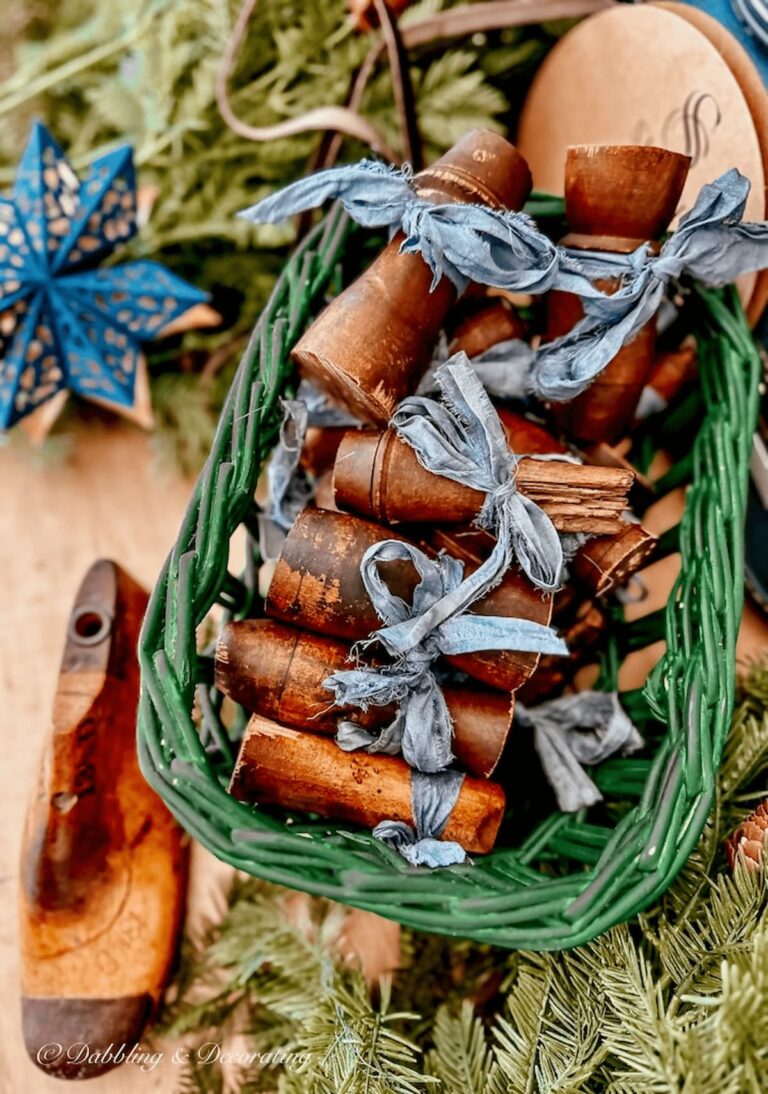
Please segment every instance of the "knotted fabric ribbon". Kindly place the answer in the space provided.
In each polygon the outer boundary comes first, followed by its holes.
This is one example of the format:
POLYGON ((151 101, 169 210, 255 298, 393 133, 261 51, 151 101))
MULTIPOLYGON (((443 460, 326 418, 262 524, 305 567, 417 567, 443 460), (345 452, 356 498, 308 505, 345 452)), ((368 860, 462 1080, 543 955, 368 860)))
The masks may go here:
POLYGON ((299 471, 299 462, 308 424, 307 404, 302 400, 281 400, 283 415, 278 442, 271 454, 266 471, 268 497, 265 507, 259 515, 259 544, 262 560, 273 561, 278 558, 285 536, 299 512, 303 509, 313 495, 313 486, 299 471))
POLYGON ((411 865, 418 866, 440 867, 465 862, 466 853, 459 843, 439 840, 458 798, 464 776, 455 770, 428 775, 414 770, 411 774, 412 786, 412 807, 416 829, 403 822, 388 820, 380 822, 373 830, 374 837, 394 847, 411 865))
POLYGON ((401 401, 390 423, 402 438, 413 447, 419 461, 426 469, 484 493, 486 497, 477 523, 498 538, 492 554, 463 584, 464 593, 473 600, 497 584, 515 557, 533 583, 549 592, 560 585, 563 557, 561 542, 552 522, 539 506, 516 490, 517 457, 511 452, 499 417, 465 353, 459 352, 436 371, 435 380, 441 391, 443 403, 418 395, 401 401))
POLYGON ((622 708, 615 692, 585 691, 551 700, 532 708, 526 708, 518 701, 515 707, 515 718, 521 725, 534 730, 534 744, 547 778, 555 793, 559 808, 565 812, 574 812, 601 801, 603 796, 581 766, 597 764, 617 752, 625 756, 643 747, 643 739, 622 708))
POLYGON ((655 256, 645 244, 628 255, 570 250, 569 257, 590 280, 620 277, 623 282, 616 293, 607 296, 592 286, 591 291, 575 290, 582 298, 585 315, 572 330, 535 350, 518 339, 500 343, 473 360, 479 374, 501 397, 518 398, 531 394, 548 401, 567 402, 582 392, 618 353, 657 312, 669 284, 686 275, 712 287, 726 284, 743 274, 768 267, 768 222, 744 223, 742 219, 751 183, 734 168, 703 187, 696 201, 655 256))
POLYGON ((483 650, 515 650, 566 655, 567 647, 551 628, 528 620, 466 614, 462 562, 442 554, 431 560, 415 545, 389 539, 369 547, 361 561, 361 575, 371 601, 384 625, 360 646, 378 642, 394 660, 394 664, 337 671, 325 681, 325 687, 334 693, 336 704, 361 708, 399 704, 395 720, 375 738, 351 722, 339 722, 337 743, 347 751, 363 747, 372 752, 401 753, 409 765, 421 772, 434 773, 445 769, 454 758, 451 749, 452 723, 445 699, 430 666, 440 654, 457 655, 483 650), (410 561, 420 577, 410 605, 390 591, 379 571, 379 562, 410 561))
POLYGON ((397 169, 375 161, 364 160, 357 164, 326 170, 296 181, 239 214, 256 223, 276 223, 290 216, 317 207, 330 200, 339 200, 352 219, 365 227, 384 227, 393 233, 401 229, 405 236, 400 251, 421 254, 433 274, 432 288, 446 275, 461 293, 470 280, 517 292, 542 293, 556 285, 570 291, 590 290, 589 282, 580 272, 578 263, 540 232, 527 214, 462 203, 433 204, 420 198, 416 192, 410 168, 397 169))
POLYGON ((263 510, 259 515, 259 543, 261 556, 264 561, 276 561, 279 556, 285 536, 298 514, 313 496, 314 486, 301 472, 299 466, 308 426, 355 426, 360 423, 343 410, 332 405, 322 393, 307 381, 300 382, 295 400, 281 400, 283 415, 278 442, 271 454, 266 470, 268 498, 263 510))

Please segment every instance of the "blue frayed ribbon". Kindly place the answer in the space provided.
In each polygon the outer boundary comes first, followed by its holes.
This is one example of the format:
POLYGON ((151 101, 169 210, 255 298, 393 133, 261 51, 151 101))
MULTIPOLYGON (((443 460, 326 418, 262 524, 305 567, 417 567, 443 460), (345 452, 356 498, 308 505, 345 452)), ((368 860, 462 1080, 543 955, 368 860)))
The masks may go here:
POLYGON ((402 229, 405 237, 400 251, 421 254, 433 274, 432 289, 446 275, 461 293, 470 280, 512 291, 539 294, 556 286, 571 291, 591 291, 589 280, 579 272, 579 263, 539 231, 534 222, 526 213, 492 209, 482 205, 446 202, 438 205, 418 197, 409 167, 397 169, 375 161, 364 160, 357 164, 329 169, 297 181, 242 212, 241 216, 255 223, 273 223, 321 205, 330 200, 339 200, 351 218, 364 227, 386 228, 392 233, 402 229))
POLYGON ((343 410, 330 403, 325 395, 304 379, 299 385, 296 399, 280 401, 283 415, 277 444, 270 455, 266 470, 267 486, 267 501, 258 517, 260 554, 264 561, 276 561, 280 554, 285 537, 299 513, 314 495, 314 484, 302 473, 299 465, 308 427, 356 426, 360 423, 343 410))
POLYGON ((466 853, 459 843, 451 841, 441 841, 439 837, 444 829, 459 796, 464 777, 460 772, 449 771, 428 775, 414 770, 411 774, 412 788, 412 807, 416 829, 403 822, 388 820, 380 822, 373 830, 373 836, 395 848, 411 865, 435 868, 458 864, 466 861, 466 853))
POLYGON ((524 707, 518 700, 515 706, 515 719, 522 727, 534 730, 534 744, 547 778, 555 793, 559 808, 565 812, 575 812, 603 800, 600 791, 584 770, 582 765, 594 765, 617 753, 626 755, 636 751, 644 745, 643 739, 621 706, 616 692, 584 691, 550 700, 533 708, 524 707))
POLYGON ((420 396, 404 399, 396 411, 391 423, 400 436, 413 448, 420 462, 426 469, 484 493, 486 498, 477 523, 498 538, 492 554, 464 583, 466 595, 476 600, 475 587, 481 587, 484 592, 496 585, 515 557, 531 581, 543 590, 552 591, 560 585, 563 557, 560 539, 550 519, 538 505, 518 492, 516 486, 517 457, 512 453, 497 413, 465 353, 459 352, 452 357, 435 372, 435 381, 441 392, 443 402, 420 396))
POLYGON ((569 401, 585 390, 628 341, 657 313, 669 285, 685 275, 714 288, 729 283, 741 275, 768 267, 768 222, 744 223, 742 219, 751 182, 733 168, 702 189, 694 205, 655 256, 645 244, 628 255, 570 250, 570 257, 591 280, 620 277, 623 284, 612 296, 595 290, 581 294, 585 315, 572 330, 535 350, 519 339, 497 344, 472 362, 478 373, 497 395, 518 399, 530 394, 552 402, 569 401))
POLYGON ((444 554, 430 560, 418 547, 401 541, 387 540, 369 547, 361 561, 361 575, 370 600, 384 625, 361 645, 378 642, 394 660, 393 664, 336 671, 324 683, 334 694, 336 704, 364 709, 398 703, 395 720, 375 737, 351 722, 340 722, 336 742, 347 751, 365 747, 369 752, 400 753, 411 767, 428 774, 444 770, 452 761, 452 722, 444 697, 431 668, 437 656, 465 654, 481 650, 513 650, 567 655, 567 647, 551 628, 528 620, 467 614, 466 608, 487 591, 482 585, 474 587, 471 601, 467 599, 462 563, 444 554), (410 604, 392 593, 379 573, 379 563, 410 561, 420 576, 410 604))

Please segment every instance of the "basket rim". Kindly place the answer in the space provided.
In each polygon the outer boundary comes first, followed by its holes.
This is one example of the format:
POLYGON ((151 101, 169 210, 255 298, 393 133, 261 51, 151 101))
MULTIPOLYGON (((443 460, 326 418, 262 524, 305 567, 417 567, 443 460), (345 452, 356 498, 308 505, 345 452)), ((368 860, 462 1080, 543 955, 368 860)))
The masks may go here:
POLYGON ((695 846, 713 802, 716 775, 734 703, 736 631, 743 601, 743 522, 750 440, 757 413, 758 355, 736 295, 697 290, 708 337, 702 344, 702 388, 707 411, 691 452, 692 480, 680 529, 681 575, 663 614, 667 650, 642 692, 653 714, 668 722, 668 731, 647 770, 644 791, 605 840, 584 817, 553 813, 520 848, 500 848, 470 864, 433 871, 409 867, 397 854, 371 837, 333 824, 285 823, 231 797, 220 782, 192 717, 198 670, 196 631, 216 600, 225 604, 229 539, 241 522, 247 525, 260 462, 277 435, 279 391, 291 372, 288 351, 333 277, 351 225, 337 207, 294 250, 251 337, 226 400, 208 460, 195 485, 179 534, 153 590, 139 645, 142 684, 137 729, 140 765, 146 778, 187 831, 221 859, 260 878, 381 914, 408 926, 512 948, 559 949, 584 943, 651 904, 673 880, 695 846), (546 876, 532 865, 543 846, 566 848, 565 857, 580 870, 563 877, 546 876))

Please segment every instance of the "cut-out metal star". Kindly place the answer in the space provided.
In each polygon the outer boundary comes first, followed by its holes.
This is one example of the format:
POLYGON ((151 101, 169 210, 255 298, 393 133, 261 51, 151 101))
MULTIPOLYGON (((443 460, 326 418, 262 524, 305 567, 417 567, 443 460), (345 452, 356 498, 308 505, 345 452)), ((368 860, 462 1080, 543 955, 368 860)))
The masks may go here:
POLYGON ((100 269, 98 263, 136 233, 136 189, 131 147, 123 146, 95 160, 80 181, 49 131, 39 122, 34 125, 9 198, 0 198, 0 429, 7 429, 44 407, 57 414, 67 390, 131 416, 146 381, 140 343, 156 337, 188 311, 202 304, 208 296, 154 261, 140 260, 100 269))

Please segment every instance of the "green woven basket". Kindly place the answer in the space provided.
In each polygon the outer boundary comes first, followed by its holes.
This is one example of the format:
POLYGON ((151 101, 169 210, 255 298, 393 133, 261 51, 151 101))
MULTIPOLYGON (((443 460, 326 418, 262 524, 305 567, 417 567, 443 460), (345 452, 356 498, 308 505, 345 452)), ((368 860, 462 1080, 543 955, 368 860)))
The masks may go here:
POLYGON ((701 387, 650 433, 637 438, 633 456, 646 466, 656 448, 679 445, 682 436, 694 440, 658 485, 659 494, 689 483, 681 525, 661 537, 660 553, 681 552, 681 572, 666 608, 628 625, 618 615, 603 665, 601 686, 614 687, 617 668, 625 654, 664 637, 667 651, 641 691, 625 693, 621 700, 649 742, 644 758, 610 759, 593 773, 606 801, 586 814, 522 812, 514 796, 495 851, 469 865, 434 871, 416 870, 368 833, 309 817, 253 808, 228 796, 226 788, 246 716, 242 710, 227 729, 222 720, 222 696, 211 686, 211 658, 197 654, 197 629, 217 602, 227 618, 257 614, 254 488, 265 457, 275 442, 280 416, 278 397, 295 381, 289 350, 329 291, 338 288, 350 225, 336 209, 307 237, 290 259, 254 332, 224 408, 210 456, 198 482, 180 533, 151 598, 140 644, 142 679, 138 740, 143 773, 189 832, 220 858, 255 876, 370 910, 414 927, 514 948, 557 949, 582 943, 647 906, 667 887, 693 849, 712 804, 715 779, 733 708, 736 634, 742 606, 743 532, 748 459, 756 414, 759 359, 735 294, 695 293, 693 308, 700 346, 701 387), (231 537, 241 524, 248 530, 245 572, 239 578, 227 571, 231 537))

